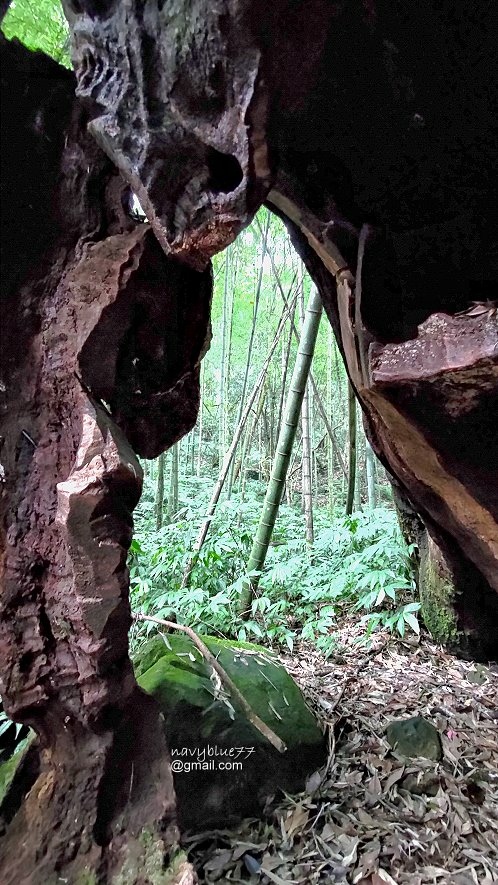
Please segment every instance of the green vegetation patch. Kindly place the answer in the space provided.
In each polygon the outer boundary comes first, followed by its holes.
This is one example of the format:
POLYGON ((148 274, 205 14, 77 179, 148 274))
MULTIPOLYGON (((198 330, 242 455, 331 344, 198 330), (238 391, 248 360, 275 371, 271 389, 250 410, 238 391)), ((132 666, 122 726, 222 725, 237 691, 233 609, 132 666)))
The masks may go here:
POLYGON ((455 589, 450 577, 438 568, 438 564, 429 556, 425 556, 422 561, 420 571, 420 589, 421 611, 425 625, 436 642, 447 645, 452 645, 458 641, 459 634, 457 616, 454 607, 455 589))
POLYGON ((7 39, 16 38, 30 50, 43 52, 67 68, 72 68, 69 53, 69 28, 62 9, 61 3, 56 0, 13 0, 2 22, 2 31, 7 39))
POLYGON ((16 750, 10 758, 0 765, 0 805, 1 805, 9 789, 18 768, 26 752, 35 736, 33 731, 28 737, 19 744, 16 750))

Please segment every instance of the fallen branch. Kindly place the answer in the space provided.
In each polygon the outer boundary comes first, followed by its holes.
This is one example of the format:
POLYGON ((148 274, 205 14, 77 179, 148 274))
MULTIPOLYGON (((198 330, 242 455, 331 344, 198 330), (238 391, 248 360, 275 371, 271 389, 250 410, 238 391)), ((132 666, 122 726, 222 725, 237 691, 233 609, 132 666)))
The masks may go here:
POLYGON ((204 658, 213 668, 220 678, 222 682, 232 696, 240 705, 251 724, 281 753, 285 752, 287 748, 285 744, 271 728, 256 714, 230 677, 213 654, 191 627, 155 617, 133 612, 132 616, 135 621, 152 622, 187 634, 204 658))

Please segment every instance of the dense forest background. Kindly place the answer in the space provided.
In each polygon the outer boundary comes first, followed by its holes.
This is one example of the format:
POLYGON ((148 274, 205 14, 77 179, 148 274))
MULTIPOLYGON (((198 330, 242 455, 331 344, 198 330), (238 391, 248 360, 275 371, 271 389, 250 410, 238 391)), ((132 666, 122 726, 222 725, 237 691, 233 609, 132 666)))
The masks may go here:
MULTIPOLYGON (((327 654, 335 647, 335 627, 351 609, 364 617, 366 635, 380 623, 402 634, 406 628, 418 630, 409 552, 401 537, 387 477, 368 444, 335 340, 325 316, 321 321, 281 503, 269 550, 249 615, 242 623, 238 615, 240 595, 248 578, 248 563, 277 451, 277 440, 290 393, 300 331, 312 284, 290 242, 282 222, 266 210, 261 210, 253 223, 214 264, 213 340, 201 368, 201 406, 197 423, 189 435, 154 462, 143 462, 145 473, 144 493, 136 513, 136 530, 131 552, 132 603, 135 610, 161 618, 175 617, 199 631, 281 644, 292 649, 297 639, 311 640, 327 654), (193 568, 189 567, 217 480, 229 462, 229 467, 212 521, 193 568), (227 456, 239 431, 240 438, 231 460, 227 456), (240 433, 247 402, 255 397, 240 433)), ((134 626, 133 644, 154 625, 134 626)))
MULTIPOLYGON (((281 220, 262 209, 252 224, 225 253, 214 259, 213 339, 201 367, 201 405, 197 424, 188 436, 154 462, 144 462, 144 494, 137 510, 130 562, 133 610, 157 617, 174 617, 200 631, 279 644, 292 649, 297 639, 311 640, 326 654, 336 646, 335 628, 349 612, 359 613, 365 622, 365 635, 381 624, 403 634, 406 628, 419 630, 410 554, 401 537, 387 477, 368 444, 339 351, 326 318, 321 320, 283 495, 264 568, 251 576, 258 578, 257 592, 242 623, 239 617, 240 595, 248 578, 247 566, 275 456, 279 431, 285 412, 311 281, 290 242, 281 220), (209 502, 230 448, 234 451, 206 536, 193 565, 192 554, 206 517, 209 502), (232 444, 237 432, 241 435, 235 448, 232 444)), ((59 3, 51 1, 14 0, 1 28, 8 38, 16 37, 31 49, 40 49, 69 68, 68 29, 59 3)), ((134 625, 131 646, 135 646, 155 625, 142 623, 134 625)), ((139 207, 132 208, 138 224, 143 221, 139 207)))

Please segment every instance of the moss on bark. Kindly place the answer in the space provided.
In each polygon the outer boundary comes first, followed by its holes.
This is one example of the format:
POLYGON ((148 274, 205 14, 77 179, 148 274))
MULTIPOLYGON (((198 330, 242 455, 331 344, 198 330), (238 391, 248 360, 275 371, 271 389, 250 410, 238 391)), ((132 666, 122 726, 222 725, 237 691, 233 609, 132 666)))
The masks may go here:
POLYGON ((422 616, 426 627, 436 641, 450 647, 458 646, 460 634, 458 627, 458 618, 454 605, 456 592, 452 576, 447 563, 441 551, 429 535, 422 551, 419 576, 419 587, 422 616))

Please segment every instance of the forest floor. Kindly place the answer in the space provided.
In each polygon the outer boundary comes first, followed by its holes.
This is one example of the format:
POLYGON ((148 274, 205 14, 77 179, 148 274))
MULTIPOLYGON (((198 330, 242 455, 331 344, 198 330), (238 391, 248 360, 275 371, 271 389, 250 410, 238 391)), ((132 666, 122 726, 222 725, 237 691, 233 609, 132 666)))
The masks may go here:
POLYGON ((186 845, 202 883, 259 883, 265 885, 292 883, 355 883, 359 885, 430 885, 498 885, 498 666, 487 667, 458 660, 427 640, 413 635, 403 641, 378 632, 368 652, 356 642, 364 628, 349 621, 343 632, 341 650, 328 661, 309 646, 298 648, 293 656, 281 660, 299 684, 312 707, 327 724, 329 755, 327 768, 309 777, 306 791, 298 796, 277 797, 262 820, 244 820, 235 830, 210 832, 186 838, 186 845), (420 758, 409 760, 392 751, 384 735, 390 721, 421 715, 438 729, 444 751, 441 763, 420 758))

